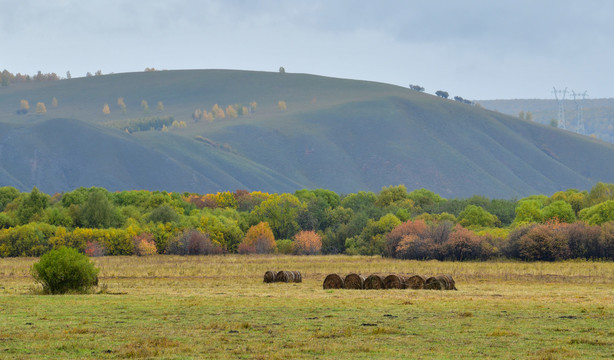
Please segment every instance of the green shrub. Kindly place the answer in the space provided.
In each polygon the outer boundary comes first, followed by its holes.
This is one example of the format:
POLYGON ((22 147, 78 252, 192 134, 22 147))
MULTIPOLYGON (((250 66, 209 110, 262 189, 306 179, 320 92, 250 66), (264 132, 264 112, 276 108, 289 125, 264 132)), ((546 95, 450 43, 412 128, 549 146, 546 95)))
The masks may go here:
POLYGON ((87 257, 73 248, 61 247, 57 249, 49 251, 41 257, 39 261, 32 266, 31 272, 34 279, 42 285, 44 293, 57 294, 63 294, 69 292, 87 293, 93 286, 97 285, 99 268, 97 270, 87 257))
POLYGON ((292 254, 294 247, 294 243, 292 240, 288 239, 283 239, 279 240, 276 240, 276 242, 278 253, 283 254, 292 254))

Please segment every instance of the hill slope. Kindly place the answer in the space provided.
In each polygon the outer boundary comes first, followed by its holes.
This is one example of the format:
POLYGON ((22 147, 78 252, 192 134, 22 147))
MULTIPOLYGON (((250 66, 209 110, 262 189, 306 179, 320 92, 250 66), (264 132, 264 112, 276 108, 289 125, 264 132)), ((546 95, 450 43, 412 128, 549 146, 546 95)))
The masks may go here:
POLYGON ((143 188, 153 190, 208 192, 240 189, 286 192, 302 188, 327 188, 343 193, 365 190, 378 191, 382 186, 404 184, 410 189, 425 187, 447 197, 481 195, 508 198, 571 188, 588 189, 597 181, 614 182, 614 168, 608 160, 614 158, 614 146, 571 133, 486 110, 385 84, 320 77, 311 75, 212 70, 120 74, 43 83, 16 84, 0 89, 0 184, 28 190, 34 185, 47 192, 65 191, 80 186, 103 186, 113 190, 143 188), (169 127, 169 131, 143 131, 130 134, 107 126, 111 121, 134 119, 149 116, 171 116, 186 123, 186 127, 169 127), (233 104, 248 105, 255 100, 257 107, 250 115, 194 122, 191 116, 195 109, 210 110, 215 103, 224 108, 233 104), (50 104, 54 96, 60 104, 43 115, 19 115, 15 113, 21 99, 27 99, 32 106, 40 101, 50 104), (125 114, 116 105, 117 97, 123 97, 127 106, 125 114), (145 99, 152 110, 145 114, 139 105, 145 99), (102 114, 102 106, 110 104, 111 115, 102 114), (280 100, 286 101, 287 109, 283 111, 277 107, 280 100), (158 101, 163 101, 163 112, 154 110, 158 101))

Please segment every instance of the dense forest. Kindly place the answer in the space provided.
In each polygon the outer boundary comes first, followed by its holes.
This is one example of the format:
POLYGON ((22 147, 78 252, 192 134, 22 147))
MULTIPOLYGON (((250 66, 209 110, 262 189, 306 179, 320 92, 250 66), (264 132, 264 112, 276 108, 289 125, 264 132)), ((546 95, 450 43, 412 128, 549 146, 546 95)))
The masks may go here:
POLYGON ((406 259, 471 260, 498 258, 549 261, 574 258, 589 259, 614 259, 614 184, 598 183, 589 191, 567 190, 548 195, 536 195, 518 200, 491 199, 479 196, 445 199, 432 191, 420 189, 409 192, 404 185, 383 187, 379 193, 361 192, 341 195, 327 189, 301 190, 292 193, 272 194, 242 190, 209 194, 133 191, 111 192, 99 187, 83 188, 51 196, 33 188, 31 192, 22 192, 12 187, 0 187, 0 257, 38 256, 55 247, 70 246, 91 256, 116 255, 258 253, 380 255, 406 259))

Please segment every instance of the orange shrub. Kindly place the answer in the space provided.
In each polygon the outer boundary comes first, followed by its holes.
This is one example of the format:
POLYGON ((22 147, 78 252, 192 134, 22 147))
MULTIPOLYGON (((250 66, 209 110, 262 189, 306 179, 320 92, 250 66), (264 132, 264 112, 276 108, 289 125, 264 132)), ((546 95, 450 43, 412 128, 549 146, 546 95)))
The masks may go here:
POLYGON ((157 249, 154 240, 153 235, 149 233, 141 233, 141 234, 133 238, 134 243, 135 255, 142 256, 153 255, 157 253, 157 249))
POLYGON ((268 222, 261 222, 258 224, 253 226, 248 230, 244 239, 239 245, 238 250, 240 254, 258 253, 258 254, 275 252, 276 248, 275 238, 268 222))
POLYGON ((322 240, 321 236, 314 231, 301 231, 294 236, 294 240, 293 251, 295 254, 306 255, 310 255, 319 254, 321 250, 322 244, 322 240))

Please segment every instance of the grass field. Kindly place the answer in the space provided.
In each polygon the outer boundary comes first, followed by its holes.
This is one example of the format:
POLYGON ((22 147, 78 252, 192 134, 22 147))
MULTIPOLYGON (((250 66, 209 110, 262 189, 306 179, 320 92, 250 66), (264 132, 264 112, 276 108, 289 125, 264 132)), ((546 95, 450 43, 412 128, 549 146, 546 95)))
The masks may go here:
POLYGON ((294 358, 351 359, 392 358, 507 358, 511 359, 614 358, 614 262, 576 262, 542 263, 499 262, 469 263, 401 261, 374 257, 321 256, 304 257, 282 256, 232 256, 200 257, 107 257, 94 259, 101 270, 102 291, 96 295, 38 296, 28 269, 36 259, 0 259, 0 358, 21 359, 60 358, 222 358, 289 359, 294 358), (346 273, 417 273, 427 275, 449 273, 454 276, 459 291, 395 290, 364 291, 350 290, 322 290, 322 281, 329 272, 346 273), (302 271, 304 283, 292 284, 278 283, 264 284, 261 277, 267 269, 302 271))

